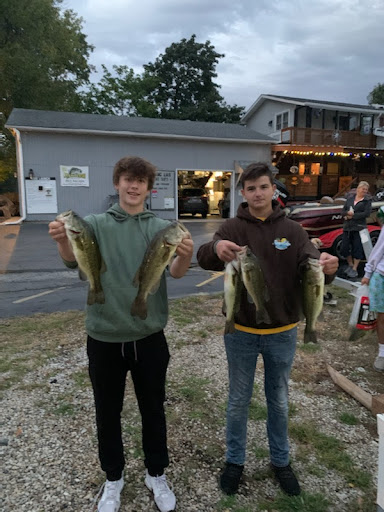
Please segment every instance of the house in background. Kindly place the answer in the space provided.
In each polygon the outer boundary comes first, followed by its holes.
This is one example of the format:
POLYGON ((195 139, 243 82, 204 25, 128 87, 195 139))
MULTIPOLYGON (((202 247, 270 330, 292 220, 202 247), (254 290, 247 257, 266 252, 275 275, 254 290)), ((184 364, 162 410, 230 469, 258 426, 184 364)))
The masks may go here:
POLYGON ((375 191, 377 176, 384 171, 384 105, 359 105, 273 95, 261 95, 242 118, 242 123, 252 129, 275 139, 277 143, 271 146, 273 163, 278 169, 277 178, 284 183, 293 199, 302 200, 318 199, 324 196, 334 196, 343 193, 360 180, 369 181, 371 194, 375 191))

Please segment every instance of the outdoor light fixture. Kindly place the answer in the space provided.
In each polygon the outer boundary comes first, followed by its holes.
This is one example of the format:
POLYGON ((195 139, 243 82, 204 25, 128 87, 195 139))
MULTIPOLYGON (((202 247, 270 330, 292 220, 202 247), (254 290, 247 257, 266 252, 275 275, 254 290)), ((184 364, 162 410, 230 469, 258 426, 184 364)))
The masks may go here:
POLYGON ((29 172, 29 179, 31 179, 31 181, 34 177, 34 173, 33 169, 30 169, 29 172))

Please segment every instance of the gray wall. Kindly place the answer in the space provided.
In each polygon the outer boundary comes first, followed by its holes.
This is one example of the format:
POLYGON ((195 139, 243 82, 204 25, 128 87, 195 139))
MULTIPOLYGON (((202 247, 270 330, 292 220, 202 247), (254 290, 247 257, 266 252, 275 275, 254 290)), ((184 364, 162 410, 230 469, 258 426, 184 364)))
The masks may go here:
MULTIPOLYGON (((92 213, 104 212, 108 205, 108 196, 116 194, 112 182, 112 172, 114 164, 122 157, 128 155, 139 155, 149 160, 162 170, 191 169, 233 170, 235 160, 263 161, 271 162, 270 144, 179 141, 172 139, 159 139, 97 135, 54 134, 38 132, 21 132, 23 154, 24 174, 27 178, 29 169, 33 169, 36 177, 49 177, 56 178, 58 212, 72 209, 82 216, 92 213), (60 187, 60 165, 89 166, 89 187, 60 187)), ((31 221, 36 220, 49 221, 54 218, 55 214, 31 214, 25 219, 31 221)), ((160 217, 162 212, 156 212, 160 217)))
POLYGON ((294 117, 295 105, 291 105, 286 103, 269 100, 265 100, 261 106, 246 123, 247 127, 274 138, 280 142, 280 131, 276 131, 276 115, 289 110, 289 121, 288 126, 293 126, 294 122, 294 117), (270 121, 272 121, 272 125, 268 125, 270 121))

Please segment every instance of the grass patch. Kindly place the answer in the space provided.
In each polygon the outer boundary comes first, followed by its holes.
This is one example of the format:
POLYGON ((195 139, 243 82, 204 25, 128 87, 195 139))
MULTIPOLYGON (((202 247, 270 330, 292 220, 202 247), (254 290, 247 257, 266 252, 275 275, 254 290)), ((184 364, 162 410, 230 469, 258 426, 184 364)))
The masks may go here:
POLYGON ((12 386, 22 382, 23 378, 28 372, 38 369, 57 354, 61 344, 68 345, 78 341, 72 334, 84 332, 84 312, 70 311, 69 312, 48 314, 39 314, 29 317, 17 317, 0 322, 0 371, 3 375, 0 385, 0 392, 12 386))
POLYGON ((88 371, 85 367, 84 369, 78 371, 72 374, 72 378, 74 381, 77 387, 81 389, 85 389, 91 387, 91 384, 89 376, 88 371))
POLYGON ((311 354, 316 353, 321 351, 321 346, 317 344, 313 343, 308 343, 304 344, 301 344, 298 346, 299 350, 303 351, 305 353, 311 354))
POLYGON ((342 442, 332 436, 328 436, 322 433, 312 423, 290 423, 290 436, 298 442, 314 449, 319 462, 329 469, 337 471, 342 474, 349 484, 364 489, 369 489, 372 484, 370 474, 360 470, 353 464, 352 460, 345 450, 342 442))
POLYGON ((272 502, 263 502, 259 504, 259 510, 264 510, 276 512, 328 512, 330 503, 323 494, 318 493, 316 494, 311 494, 303 492, 298 496, 291 497, 279 492, 278 497, 272 502))
POLYGON ((359 422, 358 418, 354 415, 350 413, 344 412, 340 414, 339 418, 340 422, 341 422, 348 425, 357 425, 359 422))

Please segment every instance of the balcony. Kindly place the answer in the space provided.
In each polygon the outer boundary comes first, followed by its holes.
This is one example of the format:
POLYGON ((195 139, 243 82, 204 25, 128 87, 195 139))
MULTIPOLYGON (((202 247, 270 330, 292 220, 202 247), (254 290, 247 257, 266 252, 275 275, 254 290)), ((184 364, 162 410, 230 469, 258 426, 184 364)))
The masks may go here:
POLYGON ((357 131, 349 131, 306 128, 289 127, 281 130, 281 142, 287 144, 307 145, 316 146, 340 146, 350 148, 368 148, 372 149, 376 148, 376 136, 372 134, 366 135, 362 135, 357 131))

